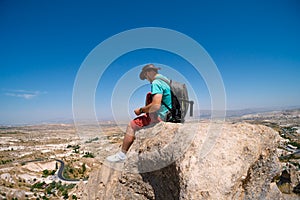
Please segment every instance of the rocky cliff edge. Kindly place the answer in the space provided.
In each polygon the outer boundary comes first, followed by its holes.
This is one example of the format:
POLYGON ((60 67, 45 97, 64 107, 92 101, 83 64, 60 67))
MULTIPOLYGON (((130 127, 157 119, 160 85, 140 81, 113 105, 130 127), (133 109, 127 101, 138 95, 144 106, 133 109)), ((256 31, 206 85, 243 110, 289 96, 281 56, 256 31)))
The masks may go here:
MULTIPOLYGON (((142 130, 136 133, 136 139, 129 152, 127 161, 122 164, 115 164, 103 163, 90 174, 88 183, 79 185, 83 199, 163 199, 196 199, 288 199, 277 187, 273 177, 280 175, 281 167, 276 150, 280 140, 277 132, 270 128, 260 125, 252 125, 247 123, 213 122, 191 122, 182 124, 162 123, 142 130)), ((297 195, 290 198, 298 198, 297 195)))

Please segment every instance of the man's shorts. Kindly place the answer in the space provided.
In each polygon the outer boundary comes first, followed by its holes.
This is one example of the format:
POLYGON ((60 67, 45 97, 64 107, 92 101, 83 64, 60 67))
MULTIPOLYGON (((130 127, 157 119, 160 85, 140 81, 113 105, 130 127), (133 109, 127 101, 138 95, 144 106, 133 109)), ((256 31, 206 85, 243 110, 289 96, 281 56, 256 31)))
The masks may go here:
POLYGON ((157 116, 158 115, 153 113, 148 114, 150 113, 145 113, 145 114, 138 117, 134 119, 130 122, 130 124, 134 131, 137 131, 144 127, 155 123, 160 123, 158 122, 163 121, 157 116))

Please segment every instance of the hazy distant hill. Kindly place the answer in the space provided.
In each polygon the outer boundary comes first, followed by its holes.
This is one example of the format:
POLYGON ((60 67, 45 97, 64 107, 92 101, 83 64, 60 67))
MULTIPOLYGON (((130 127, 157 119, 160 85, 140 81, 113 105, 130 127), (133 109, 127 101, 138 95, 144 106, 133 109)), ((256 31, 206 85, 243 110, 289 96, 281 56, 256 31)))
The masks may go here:
MULTIPOLYGON (((281 112, 288 110, 299 110, 300 108, 300 106, 291 106, 289 107, 282 107, 264 108, 254 108, 235 110, 226 110, 226 117, 241 117, 245 115, 262 113, 272 112, 276 111, 281 112)), ((201 110, 200 113, 200 118, 209 118, 211 115, 212 111, 210 110, 201 110)))

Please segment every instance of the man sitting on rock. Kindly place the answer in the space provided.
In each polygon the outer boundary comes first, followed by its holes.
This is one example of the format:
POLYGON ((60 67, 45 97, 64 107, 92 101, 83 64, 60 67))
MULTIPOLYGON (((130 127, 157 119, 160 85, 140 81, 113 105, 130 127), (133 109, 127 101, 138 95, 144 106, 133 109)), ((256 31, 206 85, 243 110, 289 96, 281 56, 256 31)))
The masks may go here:
POLYGON ((129 122, 123 141, 122 147, 120 151, 113 155, 107 157, 106 159, 110 162, 123 162, 126 158, 126 154, 133 142, 135 138, 135 132, 148 125, 160 122, 161 121, 165 121, 168 110, 166 106, 161 103, 162 101, 170 108, 172 108, 171 95, 171 91, 169 86, 166 82, 160 79, 169 80, 164 76, 157 73, 161 69, 156 67, 152 64, 148 64, 142 68, 142 70, 139 76, 141 80, 147 79, 151 84, 151 93, 148 93, 146 100, 146 104, 144 107, 138 108, 134 110, 135 113, 138 117, 129 122), (145 113, 142 115, 140 114, 145 113))

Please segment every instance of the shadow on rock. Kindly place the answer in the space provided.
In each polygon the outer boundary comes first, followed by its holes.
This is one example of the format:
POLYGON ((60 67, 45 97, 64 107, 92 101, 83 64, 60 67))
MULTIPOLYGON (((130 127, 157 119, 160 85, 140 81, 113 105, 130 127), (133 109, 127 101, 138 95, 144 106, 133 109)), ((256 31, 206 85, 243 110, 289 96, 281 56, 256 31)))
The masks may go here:
POLYGON ((154 191, 155 199, 158 200, 166 200, 164 199, 173 200, 179 200, 180 198, 180 184, 179 171, 176 167, 175 163, 172 163, 172 164, 162 169, 156 171, 144 173, 141 174, 143 181, 149 183, 152 187, 154 191))

